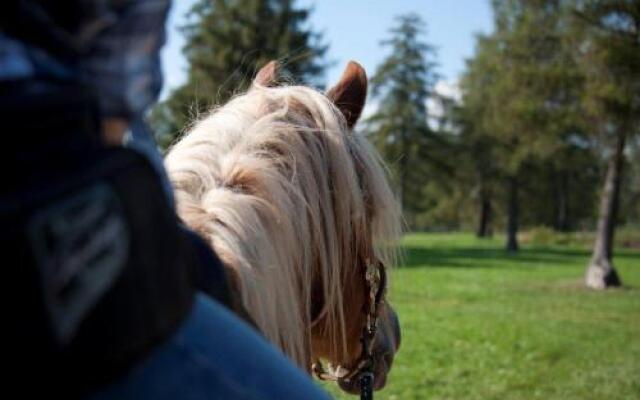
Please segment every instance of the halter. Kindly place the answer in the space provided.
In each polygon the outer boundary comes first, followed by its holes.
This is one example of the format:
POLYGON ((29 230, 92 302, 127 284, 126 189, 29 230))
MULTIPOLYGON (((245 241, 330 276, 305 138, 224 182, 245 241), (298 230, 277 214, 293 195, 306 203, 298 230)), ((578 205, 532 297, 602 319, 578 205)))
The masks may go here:
POLYGON ((320 380, 331 381, 339 381, 348 382, 357 377, 359 378, 361 400, 369 400, 373 399, 373 389, 374 375, 373 371, 374 361, 372 350, 372 346, 377 330, 377 323, 380 309, 380 305, 386 288, 386 272, 384 266, 380 261, 373 262, 368 261, 365 273, 365 282, 368 289, 368 295, 366 304, 363 310, 366 314, 366 322, 362 329, 360 340, 362 347, 361 353, 356 363, 355 368, 348 370, 341 366, 337 366, 334 370, 329 364, 329 370, 325 369, 319 359, 312 366, 312 370, 320 380))

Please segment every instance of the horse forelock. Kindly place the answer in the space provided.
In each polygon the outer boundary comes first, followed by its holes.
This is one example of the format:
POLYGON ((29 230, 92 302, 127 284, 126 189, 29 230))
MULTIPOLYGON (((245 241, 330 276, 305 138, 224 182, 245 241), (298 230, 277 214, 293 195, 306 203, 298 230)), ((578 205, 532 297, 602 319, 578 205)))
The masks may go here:
POLYGON ((243 303, 264 335, 303 368, 308 368, 311 355, 311 334, 313 290, 312 282, 316 282, 324 302, 316 317, 323 322, 313 329, 329 337, 331 351, 337 358, 346 353, 344 302, 349 301, 348 286, 363 280, 358 274, 361 254, 367 252, 389 265, 395 261, 393 244, 399 235, 398 209, 377 154, 362 136, 349 131, 341 114, 322 93, 300 86, 268 88, 257 86, 199 121, 171 150, 166 158, 166 166, 175 188, 179 214, 186 223, 203 235, 238 279, 243 303))

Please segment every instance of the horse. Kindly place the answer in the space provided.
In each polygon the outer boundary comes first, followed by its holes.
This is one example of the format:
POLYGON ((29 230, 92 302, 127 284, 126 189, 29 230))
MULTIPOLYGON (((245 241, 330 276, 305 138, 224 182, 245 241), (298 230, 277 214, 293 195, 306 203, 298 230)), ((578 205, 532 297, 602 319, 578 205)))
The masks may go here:
POLYGON ((273 60, 259 71, 248 90, 200 118, 167 152, 165 164, 175 192, 178 213, 183 222, 202 236, 220 258, 230 278, 230 284, 258 330, 301 368, 312 374, 320 359, 328 362, 342 389, 351 393, 358 393, 358 385, 353 377, 364 354, 369 354, 374 374, 373 389, 383 387, 400 343, 400 330, 396 313, 383 295, 373 305, 370 275, 372 265, 385 269, 396 261, 401 218, 398 205, 387 179, 387 171, 379 155, 365 137, 353 129, 364 107, 367 91, 367 78, 364 69, 353 61, 349 63, 338 83, 325 93, 306 86, 279 83, 279 64, 273 60), (363 329, 372 318, 374 322, 370 343, 363 342, 363 329))

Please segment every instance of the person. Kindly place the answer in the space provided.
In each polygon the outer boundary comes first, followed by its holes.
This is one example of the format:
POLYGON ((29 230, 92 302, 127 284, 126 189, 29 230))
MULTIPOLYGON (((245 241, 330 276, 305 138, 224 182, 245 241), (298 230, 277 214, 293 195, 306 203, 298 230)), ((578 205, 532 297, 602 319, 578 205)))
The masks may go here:
POLYGON ((20 260, 8 277, 28 301, 8 315, 11 342, 15 348, 5 361, 13 365, 9 381, 24 393, 45 389, 51 394, 94 399, 202 399, 279 399, 284 398, 327 399, 327 394, 224 304, 224 278, 220 262, 197 235, 180 226, 172 212, 173 194, 152 135, 144 120, 145 113, 157 98, 162 84, 159 53, 165 39, 165 22, 170 4, 169 0, 79 0, 60 2, 41 0, 9 0, 0 5, 0 106, 8 125, 18 130, 19 145, 9 158, 21 166, 15 185, 9 183, 0 200, 3 221, 2 243, 14 244, 20 260), (209 284, 192 286, 187 260, 196 260, 209 284), (43 192, 52 193, 50 202, 32 210, 26 204, 43 192), (20 190, 25 202, 16 202, 14 197, 20 190), (68 175, 52 174, 48 170, 70 171, 68 175), (70 135, 61 131, 69 129, 80 134, 70 135), (96 142, 87 138, 98 131, 96 142), (176 252, 164 243, 175 243, 176 252), (158 191, 159 196, 145 199, 158 191), (24 385, 24 381, 41 384, 24 385))

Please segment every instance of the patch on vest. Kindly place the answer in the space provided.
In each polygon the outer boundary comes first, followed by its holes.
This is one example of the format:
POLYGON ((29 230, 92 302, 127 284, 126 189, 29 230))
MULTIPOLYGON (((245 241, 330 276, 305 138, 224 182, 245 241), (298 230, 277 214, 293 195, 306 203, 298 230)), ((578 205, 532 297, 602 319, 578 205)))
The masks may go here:
POLYGON ((54 332, 61 346, 68 344, 73 338, 78 327, 86 315, 116 280, 127 261, 130 242, 130 237, 120 201, 111 187, 103 182, 86 188, 47 207, 38 212, 32 217, 27 226, 29 238, 35 259, 40 271, 45 304, 50 316, 54 332))

